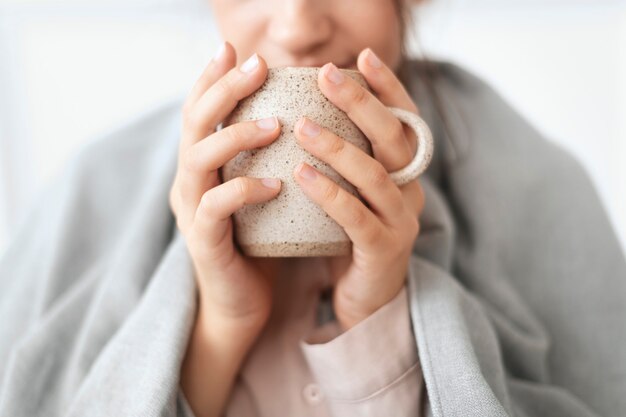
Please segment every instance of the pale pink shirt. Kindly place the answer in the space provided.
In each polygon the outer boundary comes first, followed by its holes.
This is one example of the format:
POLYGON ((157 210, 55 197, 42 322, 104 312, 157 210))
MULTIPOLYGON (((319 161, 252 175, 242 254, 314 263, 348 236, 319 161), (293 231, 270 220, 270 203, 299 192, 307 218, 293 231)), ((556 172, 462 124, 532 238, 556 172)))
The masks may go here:
MULTIPOLYGON (((405 287, 388 303, 344 333, 334 318, 330 322, 331 301, 320 297, 321 291, 329 286, 329 277, 321 258, 285 258, 285 265, 275 283, 272 314, 266 326, 249 352, 235 381, 224 417, 315 416, 319 417, 382 416, 420 416, 423 380, 409 315, 407 293, 405 287)), ((183 407, 189 416, 194 415, 183 395, 183 407)))

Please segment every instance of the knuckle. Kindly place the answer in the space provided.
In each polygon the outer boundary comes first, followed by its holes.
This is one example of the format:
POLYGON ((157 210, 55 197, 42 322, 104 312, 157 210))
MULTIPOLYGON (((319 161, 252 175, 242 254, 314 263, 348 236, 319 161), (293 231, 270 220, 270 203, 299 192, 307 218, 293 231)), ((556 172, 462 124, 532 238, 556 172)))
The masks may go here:
POLYGON ((188 115, 192 113, 193 109, 193 104, 188 98, 188 100, 184 102, 181 112, 184 118, 186 118, 188 115))
POLYGON ((405 133, 404 126, 400 121, 396 119, 397 121, 392 124, 391 136, 390 137, 395 141, 400 144, 404 141, 405 133))
POLYGON ((175 221, 176 227, 180 230, 183 235, 186 235, 187 233, 187 226, 188 228, 187 222, 184 221, 182 216, 178 215, 175 216, 175 221))
POLYGON ((368 217, 364 207, 358 207, 351 210, 349 218, 350 218, 351 224, 354 228, 364 229, 368 224, 368 217))
POLYGON ((233 186, 238 199, 241 201, 245 201, 247 197, 252 191, 253 186, 252 186, 251 182, 248 178, 242 177, 237 177, 233 182, 233 186))
POLYGON ((245 126, 241 123, 236 123, 226 128, 225 130, 229 143, 237 146, 237 148, 241 148, 244 142, 244 138, 246 137, 246 131, 245 126))
POLYGON ((377 227, 367 227, 362 230, 365 230, 364 235, 364 243, 368 246, 373 246, 379 244, 381 241, 381 229, 377 227))
POLYGON ((226 97, 230 96, 233 92, 234 88, 234 82, 232 79, 231 73, 229 73, 219 79, 217 83, 216 82, 212 88, 215 88, 215 93, 222 97, 226 97))
POLYGON ((417 204, 418 210, 418 214, 422 214, 424 210, 425 206, 425 194, 423 189, 421 185, 419 185, 418 188, 418 206, 417 204))
POLYGON ((198 228, 195 222, 190 226, 185 238, 189 246, 192 257, 196 257, 196 251, 201 248, 206 238, 202 239, 200 228, 198 228))
POLYGON ((178 203, 178 199, 177 197, 178 193, 178 189, 176 183, 170 188, 170 189, 168 197, 168 200, 170 208, 173 214, 176 216, 178 208, 177 207, 178 203))
POLYGON ((183 122, 185 127, 192 130, 192 131, 199 130, 202 125, 202 118, 199 116, 198 112, 191 109, 190 108, 187 112, 183 113, 183 122))
POLYGON ((329 142, 327 146, 327 153, 331 155, 338 155, 344 151, 345 147, 345 141, 341 138, 335 136, 329 142))
POLYGON ((402 190, 398 186, 394 184, 394 186, 390 188, 392 191, 390 197, 390 202, 392 202, 398 206, 400 206, 404 205, 403 194, 402 190))
POLYGON ((357 105, 363 105, 367 103, 369 99, 369 95, 367 91, 363 88, 360 86, 358 86, 353 89, 352 90, 350 94, 350 98, 353 103, 357 105))
POLYGON ((199 161, 198 152, 196 152, 195 146, 191 146, 183 151, 182 160, 183 165, 184 169, 188 171, 193 172, 199 169, 199 161))
POLYGON ((378 187, 382 186, 386 184, 388 180, 388 175, 389 175, 387 171, 380 162, 376 161, 376 162, 368 172, 369 181, 373 186, 378 187))
POLYGON ((407 223, 407 229, 410 233, 410 235, 413 239, 419 234, 420 228, 420 224, 419 220, 417 216, 409 216, 409 220, 407 223))
POLYGON ((200 208, 203 216, 210 216, 219 206, 219 201, 216 197, 215 192, 211 189, 206 192, 202 195, 200 203, 200 208))
POLYGON ((335 183, 331 181, 328 185, 325 186, 322 192, 322 200, 327 203, 330 204, 334 203, 338 198, 340 194, 339 186, 335 183))
POLYGON ((180 201, 179 194, 176 188, 172 187, 169 194, 169 202, 171 211, 174 217, 176 226, 183 234, 186 230, 187 225, 183 220, 183 214, 180 208, 180 201))

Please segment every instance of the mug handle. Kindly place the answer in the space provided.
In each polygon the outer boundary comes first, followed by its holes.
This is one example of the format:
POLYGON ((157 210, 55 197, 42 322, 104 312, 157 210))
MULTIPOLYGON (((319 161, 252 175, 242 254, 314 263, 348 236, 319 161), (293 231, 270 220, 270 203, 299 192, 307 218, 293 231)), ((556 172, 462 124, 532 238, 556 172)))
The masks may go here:
POLYGON ((389 174, 393 182, 399 186, 403 185, 412 181, 419 177, 426 169, 431 161, 434 149, 434 145, 431 131, 425 121, 418 115, 409 111, 395 107, 388 107, 392 114, 413 129, 417 137, 417 149, 413 160, 404 167, 389 174))

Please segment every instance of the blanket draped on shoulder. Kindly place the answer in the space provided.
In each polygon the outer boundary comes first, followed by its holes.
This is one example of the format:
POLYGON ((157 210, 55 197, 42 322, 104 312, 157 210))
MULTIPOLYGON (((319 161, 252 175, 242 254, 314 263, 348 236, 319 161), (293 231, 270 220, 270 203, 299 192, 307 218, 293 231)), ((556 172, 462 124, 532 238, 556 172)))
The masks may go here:
MULTIPOLYGON (((481 79, 450 62, 437 62, 440 71, 430 87, 424 80, 429 73, 422 61, 408 61, 402 68, 405 84, 433 132, 436 144, 433 162, 421 178, 426 202, 409 267, 408 287, 411 320, 426 384, 424 414, 439 417, 464 416, 626 416, 626 257, 588 174, 572 155, 543 136, 481 79), (436 90, 442 112, 438 112, 432 92, 436 90)), ((179 387, 180 370, 197 307, 197 294, 190 257, 169 208, 168 195, 176 169, 182 102, 180 98, 145 114, 81 148, 40 197, 0 260, 0 416, 124 416, 184 416, 179 387)))

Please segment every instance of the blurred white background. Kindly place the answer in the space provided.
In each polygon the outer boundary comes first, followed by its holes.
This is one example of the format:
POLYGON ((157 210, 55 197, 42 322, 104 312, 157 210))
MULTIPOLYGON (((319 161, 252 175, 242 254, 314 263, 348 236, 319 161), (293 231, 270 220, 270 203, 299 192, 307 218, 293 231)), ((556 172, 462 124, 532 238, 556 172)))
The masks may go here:
MULTIPOLYGON (((81 144, 164 101, 185 95, 215 50, 219 38, 213 27, 206 0, 88 0, 0 1, 0 253, 11 238, 32 200, 81 144)), ((431 57, 455 62, 484 78, 548 138, 562 144, 576 155, 590 173, 624 247, 626 243, 626 85, 626 1, 610 0, 435 0, 417 11, 416 24, 423 50, 431 57)))

